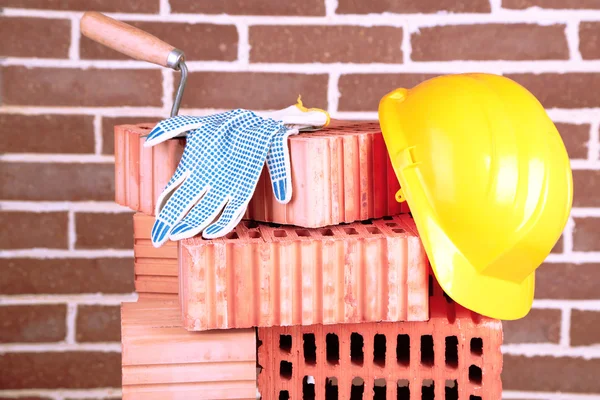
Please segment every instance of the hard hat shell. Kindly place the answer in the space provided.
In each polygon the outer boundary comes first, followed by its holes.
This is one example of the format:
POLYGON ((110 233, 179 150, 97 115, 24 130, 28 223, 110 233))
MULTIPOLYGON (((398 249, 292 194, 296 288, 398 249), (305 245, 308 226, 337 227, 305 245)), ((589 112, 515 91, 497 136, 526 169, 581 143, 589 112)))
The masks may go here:
POLYGON ((411 89, 398 89, 386 95, 379 104, 379 118, 384 139, 401 188, 397 196, 398 201, 407 201, 429 258, 435 276, 446 293, 462 306, 489 317, 508 320, 521 318, 529 312, 533 300, 535 271, 542 263, 560 237, 568 219, 572 202, 572 174, 566 149, 558 131, 538 100, 522 86, 505 77, 491 74, 460 74, 440 76, 426 81, 411 89))

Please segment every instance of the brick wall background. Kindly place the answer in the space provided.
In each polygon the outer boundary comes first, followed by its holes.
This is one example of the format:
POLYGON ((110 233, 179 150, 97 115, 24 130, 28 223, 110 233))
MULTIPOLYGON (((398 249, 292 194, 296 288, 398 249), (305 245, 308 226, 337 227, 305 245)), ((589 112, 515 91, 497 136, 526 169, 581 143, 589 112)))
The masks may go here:
POLYGON ((83 10, 98 10, 158 35, 186 52, 191 73, 183 104, 183 114, 199 114, 238 107, 260 110, 287 107, 301 92, 306 106, 327 108, 336 119, 376 119, 377 100, 392 88, 412 85, 437 74, 473 71, 503 73, 522 83, 537 95, 557 124, 573 161, 575 192, 573 213, 562 238, 538 274, 535 307, 526 319, 505 324, 505 399, 600 399, 600 140, 600 0, 311 0, 295 1, 189 0, 0 0, 3 13, 0 17, 0 162, 0 249, 0 398, 57 399, 111 399, 120 397, 119 302, 134 299, 132 277, 132 213, 113 204, 112 126, 119 123, 153 121, 168 115, 178 75, 156 66, 129 60, 80 36, 78 21, 83 10))

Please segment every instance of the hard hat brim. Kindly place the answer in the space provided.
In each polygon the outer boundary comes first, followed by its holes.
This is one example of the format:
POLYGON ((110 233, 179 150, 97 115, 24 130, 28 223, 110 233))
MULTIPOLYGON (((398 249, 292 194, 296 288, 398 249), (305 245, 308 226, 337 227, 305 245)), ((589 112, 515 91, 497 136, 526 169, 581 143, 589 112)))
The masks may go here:
POLYGON ((535 273, 532 273, 521 282, 513 282, 480 273, 461 253, 439 226, 430 218, 425 217, 425 220, 415 221, 424 246, 430 260, 432 270, 440 286, 449 297, 462 306, 487 317, 504 320, 513 320, 522 318, 527 315, 531 308, 534 296, 535 273), (435 243, 435 248, 430 244, 435 243))

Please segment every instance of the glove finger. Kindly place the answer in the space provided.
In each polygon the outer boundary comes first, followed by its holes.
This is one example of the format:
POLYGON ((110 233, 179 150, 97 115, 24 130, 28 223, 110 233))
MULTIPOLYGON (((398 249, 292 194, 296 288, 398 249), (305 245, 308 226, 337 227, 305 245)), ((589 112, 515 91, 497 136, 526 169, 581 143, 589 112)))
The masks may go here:
POLYGON ((206 239, 213 239, 221 237, 231 232, 236 227, 243 216, 247 208, 248 202, 243 203, 239 201, 230 201, 225 208, 219 219, 214 223, 207 227, 203 232, 203 237, 206 239))
POLYGON ((297 133, 297 131, 282 127, 278 133, 273 137, 272 142, 267 155, 266 162, 270 177, 274 194, 277 201, 283 204, 287 204, 291 199, 292 195, 291 172, 291 167, 288 144, 288 139, 291 134, 297 133))
POLYGON ((150 147, 163 142, 167 140, 181 135, 186 132, 197 129, 202 126, 209 123, 221 123, 231 117, 233 111, 205 116, 177 116, 160 121, 149 134, 144 143, 144 147, 150 147))
POLYGON ((205 196, 194 206, 185 218, 174 227, 170 234, 170 239, 175 241, 192 237, 200 233, 213 221, 217 218, 228 202, 228 198, 220 195, 218 191, 213 189, 209 189, 205 196))
POLYGON ((151 238, 154 246, 159 247, 168 240, 168 235, 174 226, 181 221, 189 210, 205 195, 207 188, 200 184, 196 181, 188 178, 182 185, 175 190, 166 202, 164 206, 157 215, 151 234, 151 238))
POLYGON ((180 187, 190 175, 190 171, 183 172, 183 169, 178 168, 175 173, 166 186, 157 198, 155 208, 155 215, 159 215, 166 202, 171 198, 176 189, 180 187))
POLYGON ((180 135, 185 132, 196 129, 203 125, 205 122, 205 117, 180 116, 176 116, 161 121, 156 125, 148 135, 144 143, 144 147, 150 147, 180 135))

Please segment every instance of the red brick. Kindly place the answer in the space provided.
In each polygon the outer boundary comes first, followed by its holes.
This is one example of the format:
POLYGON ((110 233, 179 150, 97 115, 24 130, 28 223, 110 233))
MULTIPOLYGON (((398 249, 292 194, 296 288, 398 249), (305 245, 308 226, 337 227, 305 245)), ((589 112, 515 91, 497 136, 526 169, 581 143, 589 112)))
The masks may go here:
POLYGON ((43 212, 39 213, 31 212, 9 211, 2 211, 0 214, 0 224, 3 228, 0 232, 0 248, 7 249, 43 248, 64 249, 68 247, 67 231, 68 219, 68 214, 65 212, 43 212))
POLYGON ((500 399, 502 388, 500 373, 503 368, 500 346, 502 339, 502 326, 500 322, 477 316, 466 310, 449 304, 441 297, 431 308, 432 315, 430 320, 425 322, 346 324, 258 328, 258 338, 262 343, 258 349, 258 363, 262 368, 258 378, 258 386, 263 398, 277 399, 282 391, 287 391, 292 399, 303 399, 303 381, 305 376, 312 376, 315 381, 314 389, 318 398, 323 399, 327 381, 333 377, 337 378, 339 399, 350 399, 352 381, 356 376, 364 379, 364 392, 371 394, 376 380, 385 380, 386 388, 382 390, 388 399, 408 397, 397 396, 398 380, 403 378, 409 381, 411 398, 451 398, 445 396, 446 380, 456 380, 457 392, 453 398, 472 399, 476 396, 485 399, 500 399), (419 396, 425 380, 433 380, 434 388, 430 396, 419 396), (338 345, 327 344, 326 339, 329 334, 337 336, 338 345), (480 370, 480 376, 469 376, 471 365, 480 370), (291 364, 290 374, 286 376, 281 367, 285 363, 291 364), (407 355, 405 361, 398 360, 398 353, 407 355), (376 345, 377 335, 386 347, 376 345), (290 339, 284 347, 280 345, 286 336, 290 339), (482 339, 474 347, 472 338, 482 339))
POLYGON ((300 325, 411 321, 426 321, 429 315, 428 262, 413 220, 407 215, 390 218, 317 229, 301 229, 291 226, 274 227, 250 222, 242 223, 227 237, 208 241, 199 237, 182 240, 179 245, 180 295, 184 327, 189 330, 197 330, 300 325))
MULTIPOLYGON (((152 22, 144 21, 126 21, 127 23, 152 34, 170 44, 184 51, 186 59, 191 61, 206 60, 233 61, 237 59, 238 34, 235 26, 231 25, 197 24, 152 22)), ((131 59, 129 57, 82 36, 80 44, 81 59, 131 59)))
POLYGON ((4 200, 35 200, 58 201, 82 201, 86 200, 109 201, 114 200, 114 168, 113 164, 77 163, 29 163, 5 162, 1 164, 2 174, 0 174, 0 191, 4 200))
POLYGON ((88 11, 116 12, 123 13, 157 13, 159 10, 159 0, 130 1, 112 0, 87 0, 83 1, 79 0, 1 0, 0 6, 5 7, 40 9, 61 10, 88 11))
POLYGON ((257 72, 198 72, 190 74, 182 106, 189 108, 201 108, 224 109, 245 108, 254 110, 281 109, 285 108, 296 103, 298 94, 302 95, 303 104, 307 106, 327 109, 327 94, 328 76, 324 74, 263 73, 257 72))
POLYGON ((41 342, 58 342, 64 340, 66 336, 66 305, 62 304, 50 304, 46 305, 24 305, 6 306, 0 307, 0 343, 5 343, 18 342, 22 343, 41 342))
POLYGON ((260 63, 316 63, 402 63, 402 52, 401 47, 403 32, 401 28, 389 27, 330 26, 251 26, 249 35, 250 45, 250 61, 260 63))
POLYGON ((556 299, 577 300, 600 299, 597 282, 600 282, 600 264, 585 263, 583 264, 560 264, 546 263, 536 270, 536 282, 535 295, 536 299, 556 299))
POLYGON ((545 356, 537 356, 531 357, 505 354, 502 379, 505 390, 522 391, 532 391, 578 393, 600 393, 600 382, 597 373, 600 369, 600 359, 592 359, 545 356))
POLYGON ((124 399, 195 399, 256 399, 256 333, 254 329, 218 330, 207 332, 188 332, 181 326, 180 309, 176 294, 159 298, 141 298, 135 303, 123 303, 121 308, 123 392, 124 399))
POLYGON ((600 218, 591 218, 574 218, 575 225, 573 231, 573 251, 600 251, 600 218))
POLYGON ((561 236, 551 251, 551 253, 561 253, 563 252, 564 244, 564 239, 562 235, 561 236))
POLYGON ((488 24, 437 26, 421 28, 411 36, 412 51, 411 58, 416 61, 486 60, 565 60, 569 58, 569 51, 566 39, 564 25, 551 25, 545 26, 521 23, 522 24, 488 24))
POLYGON ((571 317, 570 342, 571 346, 584 346, 600 344, 600 312, 596 311, 575 310, 577 309, 571 311, 571 317))
MULTIPOLYGON (((600 22, 586 22, 584 21, 580 23, 579 30, 579 49, 583 59, 600 59, 600 22)), ((599 7, 600 9, 600 2, 598 2, 599 7)))
POLYGON ((6 353, 0 354, 0 368, 3 372, 0 376, 0 387, 5 390, 28 389, 58 389, 117 388, 121 386, 121 353, 109 352, 99 352, 71 351, 69 352, 48 352, 6 353))
POLYGON ((292 0, 286 1, 272 0, 254 1, 232 0, 206 1, 170 0, 172 12, 177 13, 194 13, 217 14, 244 15, 278 15, 282 16, 289 15, 299 15, 316 16, 325 15, 325 9, 324 0, 292 0))
POLYGON ((598 196, 598 192, 600 189, 600 171, 596 170, 573 170, 573 190, 574 192, 573 207, 600 207, 600 196, 598 196))
MULTIPOLYGON (((289 149, 292 166, 292 186, 304 190, 296 190, 290 202, 284 206, 275 200, 267 169, 263 171, 247 209, 245 219, 314 228, 394 215, 409 211, 406 203, 398 203, 395 199, 399 184, 392 167, 378 123, 333 120, 329 127, 314 133, 307 133, 289 138, 289 149)), ((139 212, 152 215, 155 211, 155 201, 173 175, 178 165, 185 146, 185 139, 171 140, 150 148, 144 148, 142 136, 148 133, 153 125, 118 125, 114 135, 117 144, 115 159, 115 202, 139 212)))
POLYGON ((0 259, 0 268, 3 272, 0 276, 0 293, 7 295, 28 294, 61 294, 102 293, 112 294, 129 293, 134 292, 133 277, 133 260, 129 258, 65 259, 34 259, 21 258, 17 259, 0 259))
POLYGON ((2 68, 0 76, 3 89, 3 105, 57 106, 96 107, 151 106, 162 107, 162 76, 160 70, 122 70, 61 68, 28 68, 16 66, 2 68))
POLYGON ((503 321, 504 343, 508 344, 515 343, 559 343, 560 337, 561 315, 561 310, 553 309, 532 309, 526 317, 519 320, 507 321, 503 321))
POLYGON ((488 13, 491 11, 489 2, 484 0, 463 0, 459 1, 445 0, 405 0, 401 1, 387 0, 371 0, 367 1, 345 0, 339 0, 339 4, 336 12, 340 14, 359 14, 382 13, 436 13, 442 11, 454 13, 488 13))
POLYGON ((551 9, 600 9, 600 2, 597 0, 502 0, 502 8, 519 9, 524 9, 532 7, 537 7, 551 9))
POLYGON ((18 396, 20 397, 0 397, 0 400, 53 400, 53 399, 45 397, 30 396, 22 397, 18 396))
POLYGON ((590 125, 586 124, 578 124, 556 123, 555 125, 560 133, 567 150, 568 155, 572 159, 588 159, 588 144, 590 136, 590 125))
POLYGON ((9 152, 18 153, 93 153, 95 146, 94 139, 93 116, 65 115, 54 115, 50 114, 40 115, 8 114, 0 114, 0 154, 9 152), (68 136, 68 140, 64 139, 68 136))
POLYGON ((137 124, 154 126, 160 120, 159 116, 146 116, 142 117, 102 117, 102 130, 103 142, 102 153, 113 155, 115 150, 114 146, 115 126, 129 124, 137 124))
POLYGON ((154 222, 154 218, 148 215, 137 213, 133 217, 134 230, 135 282, 136 293, 143 293, 178 294, 179 288, 178 243, 169 241, 159 248, 155 248, 151 242, 151 230, 154 222))
POLYGON ((5 57, 24 57, 47 58, 68 58, 71 39, 71 22, 66 19, 54 19, 19 17, 0 17, 0 37, 2 37, 2 41, 0 41, 0 56, 5 57))
POLYGON ((76 249, 101 249, 105 248, 124 249, 131 249, 133 246, 133 232, 132 213, 75 213, 75 219, 77 238, 75 245, 76 249))
POLYGON ((121 338, 120 315, 120 306, 84 305, 80 305, 77 310, 76 327, 76 340, 79 342, 118 342, 121 338))
POLYGON ((113 397, 109 398, 105 398, 99 399, 101 398, 93 399, 88 398, 82 399, 77 399, 69 398, 65 398, 65 400, 122 400, 122 398, 116 398, 113 397))
POLYGON ((394 89, 400 87, 411 88, 425 80, 432 78, 437 75, 425 74, 348 74, 340 76, 339 83, 340 98, 339 101, 339 111, 377 111, 379 103, 382 97, 394 89))
POLYGON ((600 92, 589 88, 600 87, 600 73, 566 73, 562 74, 552 73, 543 73, 541 74, 508 74, 507 77, 517 81, 533 93, 542 104, 547 108, 577 108, 600 107, 600 92))

